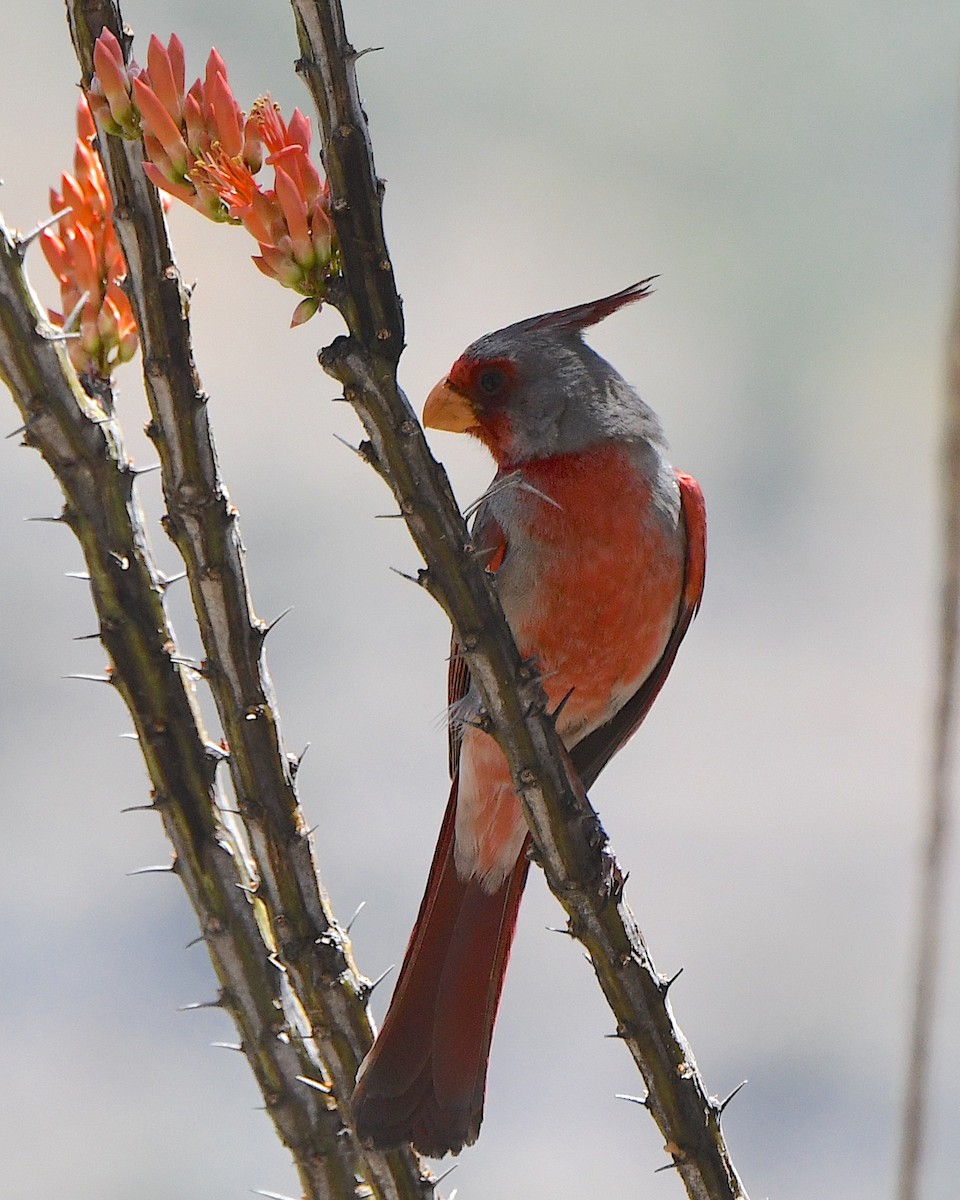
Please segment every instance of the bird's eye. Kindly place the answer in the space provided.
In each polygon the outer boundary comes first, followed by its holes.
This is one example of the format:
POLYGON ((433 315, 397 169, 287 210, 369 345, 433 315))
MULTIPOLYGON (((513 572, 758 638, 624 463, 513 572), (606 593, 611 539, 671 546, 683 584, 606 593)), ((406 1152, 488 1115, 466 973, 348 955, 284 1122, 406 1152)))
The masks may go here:
POLYGON ((489 369, 482 372, 478 379, 478 384, 481 391, 487 395, 491 396, 497 393, 502 388, 505 381, 505 377, 503 371, 496 369, 489 369))

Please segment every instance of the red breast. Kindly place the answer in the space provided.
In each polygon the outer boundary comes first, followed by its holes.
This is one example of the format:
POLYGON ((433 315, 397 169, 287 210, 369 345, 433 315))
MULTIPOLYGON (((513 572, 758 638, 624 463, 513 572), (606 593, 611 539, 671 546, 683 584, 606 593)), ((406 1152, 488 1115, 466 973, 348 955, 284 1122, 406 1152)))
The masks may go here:
POLYGON ((573 454, 528 462, 522 466, 523 478, 548 500, 521 489, 509 517, 501 518, 509 550, 497 579, 501 600, 522 652, 538 659, 548 697, 555 705, 573 688, 558 725, 566 741, 600 722, 649 672, 661 656, 674 624, 683 584, 684 542, 682 526, 654 500, 652 479, 638 467, 635 447, 605 443, 573 454))

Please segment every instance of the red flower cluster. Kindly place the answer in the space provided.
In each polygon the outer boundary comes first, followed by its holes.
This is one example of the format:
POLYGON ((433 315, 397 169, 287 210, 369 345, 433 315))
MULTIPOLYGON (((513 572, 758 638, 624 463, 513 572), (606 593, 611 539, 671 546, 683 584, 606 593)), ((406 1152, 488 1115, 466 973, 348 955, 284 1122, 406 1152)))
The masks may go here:
POLYGON ((216 50, 211 51, 204 76, 185 91, 184 47, 174 34, 165 48, 154 35, 149 42, 146 70, 125 62, 118 40, 106 29, 96 43, 94 54, 96 73, 89 101, 109 132, 142 139, 147 157, 145 171, 155 185, 215 220, 243 224, 259 244, 260 254, 253 259, 262 272, 306 297, 294 313, 293 324, 302 323, 317 311, 325 295, 328 281, 340 271, 330 212, 328 188, 309 158, 310 132, 308 119, 297 109, 287 124, 268 95, 256 101, 247 117, 239 107, 228 84, 226 67, 216 50), (265 190, 254 179, 265 163, 274 170, 274 188, 265 190))
POLYGON ((129 300, 118 284, 126 274, 126 265, 112 221, 112 200, 94 142, 96 130, 86 99, 81 96, 77 111, 77 139, 74 158, 74 175, 63 173, 60 192, 50 189, 51 214, 62 214, 56 224, 43 230, 40 237, 43 252, 60 285, 63 313, 49 311, 51 322, 78 336, 68 340, 68 352, 78 374, 108 379, 116 365, 132 358, 138 346, 137 328, 129 300))

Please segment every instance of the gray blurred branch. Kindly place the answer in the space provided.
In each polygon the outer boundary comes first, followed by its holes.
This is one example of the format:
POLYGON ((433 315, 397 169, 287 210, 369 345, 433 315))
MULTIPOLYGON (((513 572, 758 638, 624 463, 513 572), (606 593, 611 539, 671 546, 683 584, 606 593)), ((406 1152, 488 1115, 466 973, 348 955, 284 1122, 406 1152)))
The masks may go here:
POLYGON ((317 106, 347 289, 342 310, 350 332, 321 353, 322 366, 341 383, 368 433, 361 451, 391 488, 427 566, 418 577, 451 618, 512 773, 548 883, 568 913, 570 932, 584 943, 617 1022, 617 1031, 631 1050, 648 1086, 646 1104, 664 1135, 667 1149, 691 1197, 703 1200, 745 1198, 719 1126, 722 1106, 708 1096, 688 1045, 675 1024, 666 998, 668 984, 658 975, 623 895, 624 879, 601 826, 558 739, 536 674, 521 660, 486 572, 476 558, 443 470, 430 454, 417 419, 396 381, 396 366, 403 344, 403 323, 380 217, 380 190, 355 75, 356 53, 348 42, 339 0, 292 0, 301 51, 299 68, 317 106))
POLYGON ((920 891, 917 911, 915 993, 905 1091, 897 1200, 919 1200, 931 1057, 944 922, 944 896, 952 823, 950 789, 955 739, 958 644, 960 633, 960 258, 958 254, 951 323, 948 335, 945 409, 941 448, 942 558, 937 685, 932 735, 932 759, 920 874, 920 891))

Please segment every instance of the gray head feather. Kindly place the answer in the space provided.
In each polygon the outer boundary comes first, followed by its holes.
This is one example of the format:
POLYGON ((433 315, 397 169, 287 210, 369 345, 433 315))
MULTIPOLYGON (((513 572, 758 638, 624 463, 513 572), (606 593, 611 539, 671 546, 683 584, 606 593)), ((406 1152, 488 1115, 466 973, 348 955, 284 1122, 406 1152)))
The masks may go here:
POLYGON ((645 441, 662 448, 666 444, 658 417, 628 382, 604 359, 584 343, 579 328, 550 328, 527 320, 479 338, 463 355, 473 359, 506 359, 516 367, 517 379, 508 400, 510 439, 506 457, 515 462, 572 452, 605 441, 645 441))

